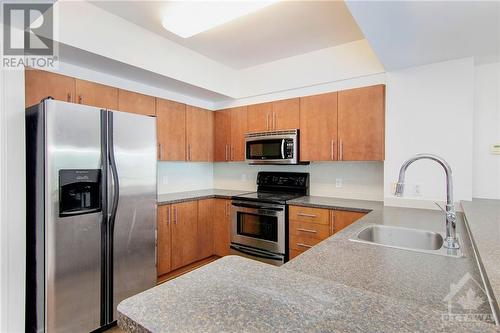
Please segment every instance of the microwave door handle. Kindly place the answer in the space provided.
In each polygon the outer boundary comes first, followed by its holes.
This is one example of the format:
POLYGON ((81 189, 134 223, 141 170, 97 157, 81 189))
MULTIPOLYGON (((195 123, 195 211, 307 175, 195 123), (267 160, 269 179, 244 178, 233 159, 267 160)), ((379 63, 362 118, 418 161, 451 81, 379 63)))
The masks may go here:
POLYGON ((285 156, 285 148, 286 140, 284 139, 282 139, 281 150, 282 159, 283 159, 287 158, 285 156))

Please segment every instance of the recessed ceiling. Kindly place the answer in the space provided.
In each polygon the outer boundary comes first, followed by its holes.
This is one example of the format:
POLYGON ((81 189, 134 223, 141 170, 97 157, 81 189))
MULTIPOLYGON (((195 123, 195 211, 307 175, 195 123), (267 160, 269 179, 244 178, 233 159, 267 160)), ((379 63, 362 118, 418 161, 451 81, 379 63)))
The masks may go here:
MULTIPOLYGON (((229 67, 236 69, 241 69, 297 55, 362 39, 363 35, 343 1, 284 1, 278 2, 256 12, 201 33, 189 38, 182 38, 165 30, 162 25, 162 13, 165 9, 166 1, 90 1, 95 5, 109 12, 188 48, 229 67)), ((196 19, 195 13, 192 19, 196 19)))
POLYGON ((394 70, 443 61, 467 57, 473 57, 480 60, 486 58, 496 61, 500 60, 500 2, 496 1, 348 1, 347 5, 379 59, 387 70, 394 70))

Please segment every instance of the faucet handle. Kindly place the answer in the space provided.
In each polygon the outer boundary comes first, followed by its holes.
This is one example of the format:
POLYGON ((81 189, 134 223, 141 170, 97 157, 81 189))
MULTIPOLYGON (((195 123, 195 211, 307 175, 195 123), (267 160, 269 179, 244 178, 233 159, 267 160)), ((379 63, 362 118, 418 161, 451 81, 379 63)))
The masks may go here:
POLYGON ((433 201, 436 206, 443 212, 446 214, 447 214, 446 210, 442 207, 441 206, 438 202, 434 201, 433 201))

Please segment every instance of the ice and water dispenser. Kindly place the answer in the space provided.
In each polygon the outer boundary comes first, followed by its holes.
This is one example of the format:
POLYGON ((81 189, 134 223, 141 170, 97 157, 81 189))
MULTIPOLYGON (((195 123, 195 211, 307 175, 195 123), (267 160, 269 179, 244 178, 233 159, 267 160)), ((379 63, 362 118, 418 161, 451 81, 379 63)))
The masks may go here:
POLYGON ((79 215, 97 212, 101 211, 101 169, 60 169, 59 174, 59 216, 62 217, 79 215))

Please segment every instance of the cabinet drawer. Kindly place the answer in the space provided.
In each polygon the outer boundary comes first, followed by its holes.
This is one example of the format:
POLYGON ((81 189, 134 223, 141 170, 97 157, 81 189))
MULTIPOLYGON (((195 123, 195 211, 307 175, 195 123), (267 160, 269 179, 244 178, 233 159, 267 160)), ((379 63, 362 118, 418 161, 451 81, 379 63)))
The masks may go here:
POLYGON ((290 235, 289 246, 292 249, 302 251, 308 250, 310 248, 322 241, 322 240, 310 237, 304 236, 302 236, 290 235))
POLYGON ((290 248, 289 251, 289 260, 293 259, 294 258, 304 252, 306 251, 298 250, 297 250, 290 248))
POLYGON ((327 225, 330 223, 329 218, 330 214, 328 209, 323 209, 307 207, 294 206, 290 206, 289 211, 289 220, 291 221, 306 222, 310 222, 327 225))
POLYGON ((292 220, 290 222, 290 235, 303 236, 313 238, 321 240, 326 239, 330 234, 330 225, 307 222, 303 222, 292 220))

